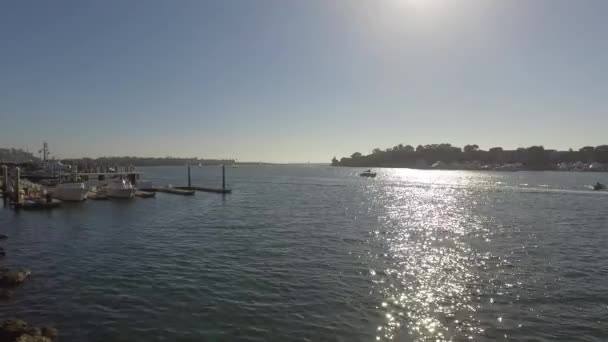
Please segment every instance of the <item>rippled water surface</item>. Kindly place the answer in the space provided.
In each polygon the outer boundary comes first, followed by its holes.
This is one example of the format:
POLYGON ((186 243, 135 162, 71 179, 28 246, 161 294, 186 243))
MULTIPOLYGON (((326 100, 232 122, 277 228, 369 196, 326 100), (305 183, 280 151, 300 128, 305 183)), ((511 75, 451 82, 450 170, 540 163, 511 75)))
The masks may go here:
MULTIPOLYGON (((1 264, 32 269, 33 276, 9 301, 0 303, 2 317, 19 317, 37 324, 51 323, 58 327, 63 341, 272 341, 463 341, 467 340, 608 341, 608 192, 591 192, 586 186, 597 181, 608 181, 607 174, 536 172, 499 173, 378 169, 377 179, 358 178, 357 169, 316 166, 257 166, 226 169, 234 193, 227 196, 199 192, 191 198, 159 193, 155 199, 75 202, 49 212, 18 212, 0 209, 0 232, 10 237, 2 244, 8 252, 1 264)), ((143 168, 148 178, 160 184, 184 184, 186 170, 180 167, 143 168)), ((219 168, 192 168, 193 183, 201 185, 218 184, 219 168)))

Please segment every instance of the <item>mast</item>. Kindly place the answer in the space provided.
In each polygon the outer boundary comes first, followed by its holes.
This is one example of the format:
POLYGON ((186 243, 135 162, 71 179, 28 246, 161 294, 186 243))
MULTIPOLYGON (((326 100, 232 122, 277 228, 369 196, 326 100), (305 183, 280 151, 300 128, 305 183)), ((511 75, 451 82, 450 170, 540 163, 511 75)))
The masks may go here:
POLYGON ((45 165, 48 160, 50 153, 50 152, 48 148, 48 144, 45 140, 45 142, 43 142, 43 149, 40 151, 38 152, 42 153, 42 160, 45 165))

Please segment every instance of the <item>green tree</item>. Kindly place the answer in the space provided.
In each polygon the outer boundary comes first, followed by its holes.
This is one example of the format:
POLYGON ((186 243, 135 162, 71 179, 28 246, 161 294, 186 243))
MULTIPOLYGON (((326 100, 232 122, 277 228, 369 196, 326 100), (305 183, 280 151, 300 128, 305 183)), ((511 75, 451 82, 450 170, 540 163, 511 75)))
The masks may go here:
POLYGON ((608 152, 608 145, 602 145, 595 147, 595 151, 598 152, 608 152))
POLYGON ((351 157, 351 158, 355 159, 357 158, 361 158, 362 156, 363 155, 359 152, 356 152, 352 154, 351 157))
POLYGON ((468 145, 464 146, 464 152, 475 152, 479 150, 479 146, 475 144, 473 145, 468 145))

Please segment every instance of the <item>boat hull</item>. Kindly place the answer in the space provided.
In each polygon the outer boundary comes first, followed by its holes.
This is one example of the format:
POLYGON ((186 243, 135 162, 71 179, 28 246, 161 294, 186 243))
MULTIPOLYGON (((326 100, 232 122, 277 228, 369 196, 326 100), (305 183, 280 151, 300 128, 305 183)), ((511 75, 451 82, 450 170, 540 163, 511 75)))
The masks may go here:
POLYGON ((87 199, 88 193, 88 189, 82 188, 58 188, 51 191, 52 196, 62 201, 83 201, 87 199))
POLYGON ((22 203, 19 203, 15 204, 15 208, 20 208, 26 210, 36 210, 51 209, 60 207, 62 202, 61 201, 56 199, 53 199, 49 202, 48 202, 44 200, 26 200, 22 203))
POLYGON ((135 193, 135 189, 107 189, 106 193, 108 198, 119 198, 124 199, 133 198, 135 193))

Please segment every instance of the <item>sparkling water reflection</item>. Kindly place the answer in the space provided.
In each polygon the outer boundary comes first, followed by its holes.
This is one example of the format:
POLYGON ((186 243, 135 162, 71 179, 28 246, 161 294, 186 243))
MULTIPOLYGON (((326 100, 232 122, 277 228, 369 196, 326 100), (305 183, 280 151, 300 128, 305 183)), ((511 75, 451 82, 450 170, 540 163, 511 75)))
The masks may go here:
MULTIPOLYGON (((518 252, 539 246, 529 246, 527 240, 516 237, 512 227, 505 227, 505 196, 495 192, 508 191, 506 199, 517 201, 522 185, 514 179, 507 184, 496 180, 496 174, 463 172, 437 172, 406 170, 383 170, 382 180, 369 185, 366 190, 374 201, 371 211, 378 214, 380 228, 371 234, 385 252, 376 256, 383 268, 370 272, 376 292, 383 296, 378 308, 386 319, 377 328, 376 340, 421 341, 444 341, 509 339, 511 334, 517 335, 526 322, 515 314, 505 321, 502 310, 512 314, 515 307, 534 313, 535 307, 524 308, 520 305, 523 284, 527 279, 508 259, 513 253, 505 254, 500 243, 506 237, 500 236, 498 245, 492 240, 505 229, 509 237, 521 245, 518 252)), ((519 214, 530 210, 506 204, 507 209, 519 214)), ((545 188, 547 184, 541 184, 534 190, 546 193, 538 188, 545 188)), ((535 223, 547 231, 541 220, 535 223)), ((514 223, 517 228, 526 231, 519 224, 514 223)), ((531 235, 532 241, 543 243, 531 235)))
MULTIPOLYGON (((376 236, 386 247, 387 253, 383 257, 387 264, 384 270, 375 273, 374 280, 377 289, 384 297, 381 307, 385 314, 386 320, 384 325, 378 327, 378 340, 390 340, 408 333, 415 340, 449 341, 454 336, 473 337, 482 331, 474 317, 476 303, 474 299, 475 292, 474 285, 480 281, 475 264, 479 257, 467 242, 468 237, 486 235, 479 218, 472 213, 471 206, 476 203, 466 188, 440 187, 433 184, 440 183, 455 184, 454 179, 459 181, 461 187, 466 185, 460 174, 448 174, 448 179, 436 178, 432 184, 421 184, 417 186, 404 186, 413 173, 395 170, 384 175, 391 186, 384 183, 376 184, 370 189, 379 208, 388 203, 379 219, 384 231, 376 236)), ((429 174, 420 172, 420 176, 427 178, 429 174)))

